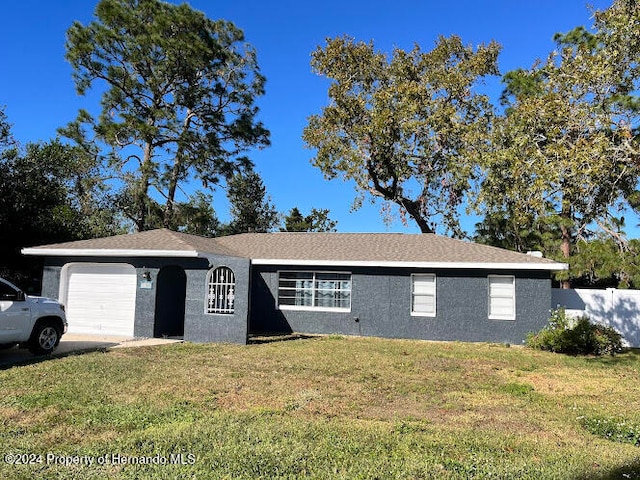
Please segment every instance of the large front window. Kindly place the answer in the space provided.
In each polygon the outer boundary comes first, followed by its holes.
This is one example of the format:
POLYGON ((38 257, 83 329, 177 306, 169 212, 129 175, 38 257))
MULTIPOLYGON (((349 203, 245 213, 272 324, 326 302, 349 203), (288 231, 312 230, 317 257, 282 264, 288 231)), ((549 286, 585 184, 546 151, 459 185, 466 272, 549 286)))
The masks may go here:
POLYGON ((349 311, 351 307, 351 273, 306 272, 279 272, 278 305, 280 309, 299 309, 342 310, 349 311))

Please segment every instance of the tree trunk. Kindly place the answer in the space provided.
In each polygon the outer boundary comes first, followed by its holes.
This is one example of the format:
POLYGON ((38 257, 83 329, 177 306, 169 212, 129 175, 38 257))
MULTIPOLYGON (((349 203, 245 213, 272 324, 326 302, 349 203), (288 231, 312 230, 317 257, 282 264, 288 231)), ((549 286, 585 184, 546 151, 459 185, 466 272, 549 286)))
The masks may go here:
MULTIPOLYGON (((570 252, 571 242, 570 235, 568 230, 565 226, 561 226, 561 251, 564 259, 568 261, 570 256, 570 252)), ((571 283, 569 279, 560 281, 560 285, 562 289, 571 289, 571 283)))
POLYGON ((436 233, 429 224, 428 219, 424 218, 421 213, 420 208, 419 202, 411 201, 405 199, 398 202, 400 206, 405 208, 411 217, 416 222, 422 233, 436 233))
POLYGON ((141 167, 141 171, 140 186, 135 194, 136 198, 136 206, 138 210, 136 216, 137 217, 135 221, 137 231, 143 231, 148 229, 148 217, 147 213, 148 205, 148 192, 150 180, 151 170, 152 146, 151 142, 145 142, 143 157, 143 161, 141 167))
MULTIPOLYGON (((568 226, 571 218, 571 206, 567 202, 563 201, 563 205, 561 215, 560 214, 561 220, 560 228, 561 234, 561 252, 563 257, 568 263, 571 253, 571 247, 572 239, 570 230, 568 226)), ((571 289, 571 281, 568 279, 560 282, 561 289, 571 289)))
POLYGON ((175 195, 177 188, 178 181, 180 174, 180 163, 177 158, 172 169, 165 208, 164 213, 163 224, 165 228, 172 228, 173 224, 174 203, 175 195))
MULTIPOLYGON (((174 163, 169 182, 167 199, 164 211, 163 225, 167 228, 171 228, 172 224, 175 201, 175 195, 182 170, 183 164, 183 149, 180 143, 174 159, 174 163)), ((183 125, 183 132, 186 132, 190 127, 193 112, 189 109, 188 110, 183 125)))

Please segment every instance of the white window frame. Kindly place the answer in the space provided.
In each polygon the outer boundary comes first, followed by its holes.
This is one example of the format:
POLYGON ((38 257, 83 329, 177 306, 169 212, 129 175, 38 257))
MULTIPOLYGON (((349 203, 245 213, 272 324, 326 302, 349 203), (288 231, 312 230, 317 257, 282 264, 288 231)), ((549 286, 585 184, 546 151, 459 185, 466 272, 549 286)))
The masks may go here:
POLYGON ((208 271, 206 282, 205 314, 212 315, 233 315, 235 310, 235 273, 230 267, 222 265, 208 271))
POLYGON ((437 279, 435 274, 411 274, 411 316, 428 317, 435 317, 437 310, 437 279), (416 297, 433 297, 433 311, 429 312, 417 311, 415 309, 415 301, 416 297), (416 280, 423 279, 427 279, 427 278, 431 280, 432 286, 432 292, 422 293, 416 293, 416 280))
MULTIPOLYGON (((350 312, 351 310, 353 291, 353 277, 351 272, 343 271, 326 271, 304 270, 284 270, 278 272, 277 298, 276 303, 279 310, 317 311, 340 312, 350 312), (315 306, 317 298, 317 286, 316 276, 324 274, 349 275, 349 307, 333 307, 315 306), (311 293, 311 301, 312 305, 307 306, 301 305, 280 305, 280 293, 283 289, 279 286, 282 275, 286 278, 287 274, 299 274, 297 273, 312 274, 312 286, 308 289, 311 293)), ((336 292, 347 291, 347 290, 338 289, 336 292)))
POLYGON ((516 320, 516 279, 514 275, 488 275, 488 318, 491 320, 516 320), (492 300, 495 298, 511 299, 511 304, 512 308, 510 314, 500 314, 492 313, 492 300), (492 295, 492 279, 507 279, 511 279, 511 287, 509 290, 508 294, 496 295, 492 295))

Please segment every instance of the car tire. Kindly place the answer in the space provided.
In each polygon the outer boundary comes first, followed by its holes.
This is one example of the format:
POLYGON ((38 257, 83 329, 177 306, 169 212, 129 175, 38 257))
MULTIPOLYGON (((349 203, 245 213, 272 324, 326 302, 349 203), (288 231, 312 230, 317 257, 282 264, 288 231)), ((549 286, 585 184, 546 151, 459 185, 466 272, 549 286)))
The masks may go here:
POLYGON ((0 344, 0 350, 6 350, 11 348, 18 344, 16 343, 2 343, 4 344, 0 344))
POLYGON ((52 352, 59 342, 61 336, 59 331, 55 324, 46 321, 37 323, 32 332, 31 338, 28 343, 28 348, 30 352, 36 355, 47 355, 52 352))

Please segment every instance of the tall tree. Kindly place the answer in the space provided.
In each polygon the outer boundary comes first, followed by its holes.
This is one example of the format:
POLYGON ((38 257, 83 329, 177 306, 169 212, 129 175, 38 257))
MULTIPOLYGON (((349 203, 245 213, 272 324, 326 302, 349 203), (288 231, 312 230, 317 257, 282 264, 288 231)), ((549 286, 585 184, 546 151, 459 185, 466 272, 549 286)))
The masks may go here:
MULTIPOLYGON (((578 239, 587 238, 593 226, 619 238, 615 214, 634 193, 638 178, 638 149, 633 128, 637 123, 637 110, 630 108, 629 95, 639 79, 635 58, 627 49, 637 49, 640 32, 634 27, 640 19, 637 6, 630 11, 623 7, 626 2, 615 2, 609 10, 596 15, 595 33, 591 36, 580 34, 559 37, 559 50, 551 54, 546 62, 529 70, 517 70, 506 77, 507 88, 503 97, 507 102, 506 114, 496 121, 493 133, 494 151, 484 157, 488 172, 477 199, 488 218, 505 211, 518 230, 534 229, 542 223, 558 233, 558 251, 548 253, 552 257, 569 262, 578 239), (619 44, 623 32, 626 45, 619 44)), ((559 277, 568 286, 570 272, 559 277)))
MULTIPOLYGON (((164 206, 152 198, 148 199, 146 216, 148 229, 161 228, 167 228, 176 231, 194 234, 207 237, 214 237, 218 235, 221 226, 213 206, 213 196, 197 190, 185 201, 175 202, 173 214, 169 223, 164 222, 164 206)), ((135 202, 129 191, 125 189, 112 198, 118 211, 129 212, 135 208, 135 202)))
POLYGON ((523 252, 536 250, 545 252, 554 250, 557 246, 557 233, 555 227, 540 221, 527 219, 524 221, 507 206, 504 211, 495 210, 487 213, 482 221, 476 223, 473 238, 476 242, 519 252, 523 252))
POLYGON ((373 43, 358 42, 348 37, 328 39, 327 44, 312 52, 312 66, 315 72, 332 80, 328 91, 330 102, 319 115, 311 115, 303 134, 307 146, 316 149, 316 155, 312 162, 330 179, 338 177, 354 181, 359 195, 356 206, 361 202, 365 194, 396 204, 403 215, 408 214, 425 234, 441 227, 457 235, 462 235, 458 220, 458 211, 476 171, 477 157, 485 147, 492 111, 488 97, 477 92, 476 87, 485 76, 498 74, 497 59, 500 48, 496 43, 481 45, 476 49, 464 45, 458 36, 440 37, 432 51, 424 52, 417 45, 409 52, 396 48, 390 58, 374 49, 373 43))
POLYGON ((205 194, 201 192, 197 192, 188 202, 182 202, 177 205, 176 211, 177 223, 173 229, 192 234, 208 237, 214 237, 219 234, 221 226, 213 207, 213 196, 205 194))
POLYGON ((587 241, 579 240, 575 246, 571 264, 573 286, 631 288, 640 288, 640 241, 633 239, 623 246, 606 235, 599 235, 587 241))
POLYGON ((11 130, 11 125, 8 120, 6 115, 4 106, 0 106, 0 154, 4 156, 6 154, 6 150, 15 145, 15 140, 12 135, 11 130))
POLYGON ((100 0, 95 11, 95 20, 86 26, 76 21, 67 32, 66 57, 71 64, 78 94, 84 95, 95 83, 105 87, 101 102, 102 111, 97 120, 82 110, 77 121, 64 131, 79 142, 87 142, 86 132, 93 132, 93 138, 114 177, 124 182, 123 192, 131 196, 132 203, 126 212, 139 231, 150 228, 149 213, 155 196, 164 204, 160 213, 163 226, 172 226, 181 185, 195 178, 200 181, 205 189, 216 185, 221 177, 230 177, 234 172, 250 166, 250 162, 239 154, 251 147, 268 145, 269 133, 256 118, 255 98, 264 93, 264 77, 260 74, 254 49, 244 42, 244 33, 228 21, 209 19, 186 4, 176 5, 158 0, 100 0))
POLYGON ((232 219, 230 223, 220 228, 219 235, 228 235, 252 232, 259 233, 272 231, 278 224, 278 214, 266 192, 266 188, 258 173, 251 171, 243 174, 238 173, 229 180, 227 187, 227 196, 229 200, 232 219))
POLYGON ((13 140, 4 111, 0 108, 0 276, 11 278, 25 288, 38 292, 42 265, 40 259, 26 258, 21 255, 21 249, 28 246, 73 240, 119 232, 117 217, 112 210, 99 202, 99 190, 92 188, 91 169, 87 169, 86 156, 76 148, 54 141, 46 143, 31 143, 22 148, 13 140))
POLYGON ((329 219, 329 209, 322 209, 318 210, 313 207, 309 215, 303 215, 297 207, 293 207, 290 211, 284 218, 284 225, 279 230, 283 232, 336 232, 337 221, 329 219))

